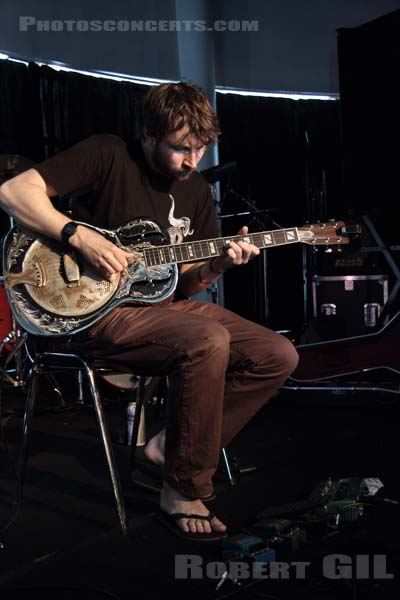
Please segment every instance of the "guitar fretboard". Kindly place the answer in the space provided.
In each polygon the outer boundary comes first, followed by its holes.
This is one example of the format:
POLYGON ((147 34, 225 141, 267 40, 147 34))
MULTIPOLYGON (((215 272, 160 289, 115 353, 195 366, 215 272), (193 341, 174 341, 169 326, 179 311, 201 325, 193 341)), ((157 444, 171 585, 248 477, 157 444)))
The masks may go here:
POLYGON ((225 249, 230 241, 236 242, 241 241, 253 244, 261 249, 293 243, 300 242, 298 228, 285 228, 266 232, 262 232, 244 235, 189 242, 181 244, 161 246, 153 246, 144 250, 144 256, 147 267, 166 265, 196 261, 206 259, 225 254, 225 249))

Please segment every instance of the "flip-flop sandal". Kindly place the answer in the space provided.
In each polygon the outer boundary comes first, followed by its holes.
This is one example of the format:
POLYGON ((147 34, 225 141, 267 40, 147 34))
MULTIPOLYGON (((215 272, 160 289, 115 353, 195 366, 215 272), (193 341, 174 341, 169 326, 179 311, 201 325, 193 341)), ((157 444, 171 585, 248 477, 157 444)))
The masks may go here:
POLYGON ((213 531, 210 533, 200 533, 186 532, 180 528, 177 522, 179 519, 186 518, 192 518, 210 522, 215 516, 213 512, 209 511, 208 515, 204 515, 180 513, 174 513, 170 514, 160 509, 156 516, 159 521, 168 528, 171 532, 180 537, 191 541, 200 542, 214 542, 222 540, 227 537, 227 532, 221 532, 213 531))

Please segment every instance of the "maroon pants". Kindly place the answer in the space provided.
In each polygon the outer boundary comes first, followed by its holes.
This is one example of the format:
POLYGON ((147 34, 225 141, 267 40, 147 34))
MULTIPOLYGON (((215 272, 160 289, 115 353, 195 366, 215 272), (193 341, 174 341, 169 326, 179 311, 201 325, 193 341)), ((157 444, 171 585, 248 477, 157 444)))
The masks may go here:
POLYGON ((212 478, 217 466, 220 452, 277 390, 296 367, 298 358, 295 348, 286 338, 214 304, 195 301, 184 300, 162 306, 120 306, 91 328, 88 333, 87 349, 97 356, 111 359, 138 371, 156 375, 168 374, 169 386, 165 476, 167 482, 185 496, 192 498, 206 498, 213 493, 212 478))

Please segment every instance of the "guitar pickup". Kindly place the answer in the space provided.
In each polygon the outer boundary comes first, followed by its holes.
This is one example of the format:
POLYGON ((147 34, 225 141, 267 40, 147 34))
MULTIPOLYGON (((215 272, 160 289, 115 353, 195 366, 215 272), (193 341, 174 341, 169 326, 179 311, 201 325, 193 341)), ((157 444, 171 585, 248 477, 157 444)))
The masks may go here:
POLYGON ((63 264, 64 272, 67 282, 68 287, 80 287, 80 271, 78 263, 75 258, 74 254, 64 254, 62 258, 63 258, 63 264))

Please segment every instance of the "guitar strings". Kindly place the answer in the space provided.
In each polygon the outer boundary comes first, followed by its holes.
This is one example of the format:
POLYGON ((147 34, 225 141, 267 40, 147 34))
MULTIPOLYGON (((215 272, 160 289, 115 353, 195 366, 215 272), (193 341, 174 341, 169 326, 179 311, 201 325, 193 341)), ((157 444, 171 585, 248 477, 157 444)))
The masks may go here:
POLYGON ((214 243, 217 248, 220 251, 228 241, 245 241, 250 238, 251 242, 258 247, 262 248, 285 244, 294 243, 301 241, 307 241, 299 237, 299 232, 309 232, 313 233, 313 242, 319 240, 326 243, 332 242, 338 237, 336 232, 337 224, 331 224, 327 226, 323 224, 319 224, 317 228, 311 225, 309 227, 299 228, 295 227, 278 229, 264 232, 257 232, 245 235, 228 236, 221 238, 182 243, 182 244, 149 247, 143 250, 147 264, 151 266, 171 264, 175 263, 169 255, 169 260, 158 263, 161 255, 171 251, 175 254, 180 253, 182 262, 189 262, 194 259, 208 258, 217 255, 210 251, 210 243, 214 243), (292 240, 287 239, 287 231, 296 232, 296 237, 292 240), (265 245, 264 235, 270 236, 271 244, 265 245), (317 235, 315 229, 320 229, 323 235, 317 235), (190 252, 190 247, 194 253, 194 257, 190 252), (153 262, 157 264, 152 265, 153 262))
MULTIPOLYGON (((171 252, 176 255, 181 254, 181 260, 189 262, 194 259, 208 258, 212 256, 223 255, 221 251, 228 241, 247 241, 250 237, 251 243, 260 248, 264 247, 264 233, 257 232, 252 234, 240 236, 228 236, 221 238, 188 242, 182 244, 145 248, 144 252, 146 263, 152 266, 156 266, 155 262, 162 265, 173 264, 177 261, 172 260, 171 252), (211 243, 216 246, 218 253, 211 252, 210 247, 211 243), (168 260, 162 261, 160 259, 162 253, 165 259, 168 252, 168 260)), ((279 237, 286 243, 286 235, 282 236, 283 230, 275 230, 277 231, 267 232, 270 236, 274 246, 277 242, 271 237, 275 233, 279 233, 279 237)), ((294 242, 298 242, 297 238, 294 242)))

